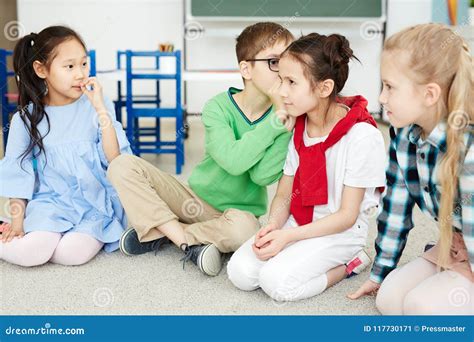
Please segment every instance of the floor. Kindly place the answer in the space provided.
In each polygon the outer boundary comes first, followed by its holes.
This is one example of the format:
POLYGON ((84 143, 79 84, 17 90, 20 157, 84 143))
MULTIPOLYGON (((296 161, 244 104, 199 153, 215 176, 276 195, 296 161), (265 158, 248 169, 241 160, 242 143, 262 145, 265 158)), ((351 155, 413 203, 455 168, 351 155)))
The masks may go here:
MULTIPOLYGON (((76 267, 68 267, 51 264, 30 268, 23 268, 0 261, 0 315, 22 314, 47 315, 77 314, 90 315, 128 314, 159 315, 205 314, 298 315, 378 315, 373 297, 366 297, 357 301, 348 300, 345 295, 355 290, 368 278, 368 270, 358 276, 345 280, 316 297, 304 301, 285 303, 274 302, 260 290, 245 292, 236 289, 227 278, 225 267, 217 277, 207 277, 200 273, 194 265, 188 263, 184 270, 180 261, 181 254, 175 247, 168 245, 156 255, 152 253, 134 257, 127 257, 118 252, 107 254, 102 252, 88 264, 76 267)), ((437 230, 433 222, 415 209, 415 227, 412 231, 400 264, 403 264, 421 254, 426 242, 435 239, 437 230)), ((186 142, 186 163, 182 174, 178 178, 185 181, 204 154, 204 130, 199 117, 191 117, 190 122, 190 137, 186 142)), ((144 155, 143 157, 166 172, 174 173, 174 157, 170 155, 144 155)), ((369 254, 373 257, 375 253, 373 245, 376 234, 375 218, 370 225, 370 231, 367 243, 369 254)), ((7 200, 0 197, 0 216, 4 216, 7 200)), ((172 122, 164 122, 163 132, 173 132, 172 122)), ((381 124, 381 128, 387 140, 389 129, 381 124)), ((276 186, 269 187, 269 198, 273 196, 276 186)))

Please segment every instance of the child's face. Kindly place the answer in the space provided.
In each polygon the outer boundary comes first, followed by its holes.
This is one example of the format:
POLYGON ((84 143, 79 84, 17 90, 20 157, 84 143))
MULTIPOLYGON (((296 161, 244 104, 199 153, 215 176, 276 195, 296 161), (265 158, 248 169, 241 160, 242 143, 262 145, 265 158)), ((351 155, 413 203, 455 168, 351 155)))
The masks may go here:
MULTIPOLYGON (((251 65, 249 67, 249 71, 253 84, 263 93, 268 96, 270 95, 270 90, 274 87, 276 82, 278 82, 278 72, 270 70, 267 61, 256 61, 251 65)), ((277 42, 272 46, 267 48, 259 52, 255 57, 255 59, 279 58, 281 54, 286 48, 288 44, 284 42, 277 42)))
POLYGON ((304 74, 303 66, 293 58, 286 56, 280 59, 279 68, 279 75, 281 82, 279 93, 283 100, 288 114, 294 117, 301 115, 314 110, 318 104, 318 95, 316 94, 317 90, 313 89, 311 83, 304 74))
POLYGON ((45 70, 45 78, 48 85, 48 96, 58 96, 65 100, 76 100, 83 94, 79 84, 88 78, 90 69, 88 64, 86 52, 80 42, 75 39, 70 39, 59 44, 56 50, 56 55, 52 61, 48 70, 45 70))
POLYGON ((421 121, 426 110, 423 100, 423 86, 416 84, 413 80, 408 77, 406 70, 408 63, 408 56, 405 52, 397 51, 382 52, 381 71, 381 75, 383 84, 383 88, 379 97, 379 101, 387 111, 388 118, 392 126, 399 128, 408 126, 421 121))

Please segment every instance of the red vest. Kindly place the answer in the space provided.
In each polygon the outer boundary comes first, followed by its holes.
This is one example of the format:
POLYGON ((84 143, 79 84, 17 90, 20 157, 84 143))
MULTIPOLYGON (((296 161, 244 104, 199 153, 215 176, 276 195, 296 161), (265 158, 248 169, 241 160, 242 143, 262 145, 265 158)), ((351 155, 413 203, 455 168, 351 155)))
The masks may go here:
MULTIPOLYGON (((349 97, 339 98, 337 101, 351 108, 343 119, 337 123, 328 136, 325 141, 319 143, 308 147, 304 146, 303 137, 305 127, 306 115, 302 115, 297 118, 293 137, 294 141, 294 145, 299 157, 299 166, 294 177, 291 203, 290 204, 290 212, 294 217, 299 226, 313 222, 314 205, 325 205, 328 201, 328 194, 326 162, 325 151, 338 142, 356 123, 363 122, 369 123, 376 127, 376 122, 367 110, 367 100, 361 96, 349 97)), ((361 151, 361 153, 370 153, 370 151, 361 151)))

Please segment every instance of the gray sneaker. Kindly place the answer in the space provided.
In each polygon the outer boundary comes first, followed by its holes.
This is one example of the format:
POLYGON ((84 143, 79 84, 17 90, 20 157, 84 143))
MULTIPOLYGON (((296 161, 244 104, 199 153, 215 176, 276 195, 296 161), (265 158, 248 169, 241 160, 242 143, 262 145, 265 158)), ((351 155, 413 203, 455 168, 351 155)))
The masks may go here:
POLYGON ((169 243, 169 239, 167 237, 163 237, 153 241, 141 243, 136 232, 133 228, 128 228, 122 235, 120 239, 120 250, 125 254, 129 256, 138 255, 144 254, 155 250, 155 255, 160 247, 164 244, 169 243))
POLYGON ((186 262, 190 260, 196 265, 197 265, 200 271, 209 276, 214 276, 218 275, 223 265, 222 255, 221 253, 214 244, 196 245, 189 246, 186 244, 182 244, 180 248, 184 251, 185 255, 181 260, 183 263, 183 270, 186 262))

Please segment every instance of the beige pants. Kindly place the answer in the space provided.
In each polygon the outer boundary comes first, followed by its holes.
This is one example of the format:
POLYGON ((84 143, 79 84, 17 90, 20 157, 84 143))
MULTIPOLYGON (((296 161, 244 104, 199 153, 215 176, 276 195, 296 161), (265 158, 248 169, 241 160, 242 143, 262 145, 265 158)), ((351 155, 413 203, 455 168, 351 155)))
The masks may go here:
POLYGON ((252 213, 235 209, 228 209, 223 212, 216 209, 198 197, 188 186, 183 184, 172 176, 160 170, 141 158, 131 155, 122 154, 113 160, 109 166, 107 176, 117 192, 127 215, 129 225, 135 229, 141 242, 145 242, 154 240, 164 235, 156 228, 172 220, 177 220, 183 224, 187 245, 206 244, 213 243, 223 253, 235 251, 259 229, 259 222, 252 213))

